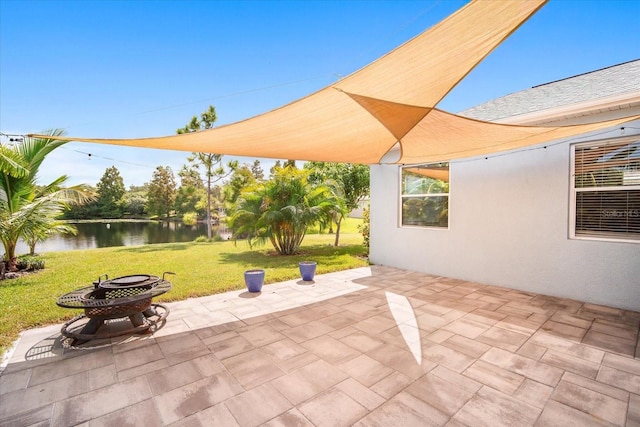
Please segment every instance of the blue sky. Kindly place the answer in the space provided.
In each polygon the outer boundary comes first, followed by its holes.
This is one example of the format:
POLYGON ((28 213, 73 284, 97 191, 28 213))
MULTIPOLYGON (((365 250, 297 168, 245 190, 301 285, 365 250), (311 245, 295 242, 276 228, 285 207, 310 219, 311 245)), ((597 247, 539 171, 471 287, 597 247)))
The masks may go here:
MULTIPOLYGON (((322 88, 351 73, 437 23, 467 3, 459 0, 365 1, 200 1, 0 0, 0 132, 23 134, 53 128, 64 128, 69 136, 128 138, 168 135, 213 104, 218 111, 218 125, 235 122, 276 108, 322 88)), ((640 0, 551 0, 487 58, 454 89, 438 107, 455 113, 488 100, 540 84, 640 58, 640 0)), ((170 166, 177 173, 189 153, 70 142, 50 156, 41 167, 40 179, 43 184, 62 174, 70 175, 70 182, 96 185, 106 168, 115 165, 120 171, 126 186, 147 183, 157 165, 170 166)), ((264 162, 267 172, 271 162, 264 162)))

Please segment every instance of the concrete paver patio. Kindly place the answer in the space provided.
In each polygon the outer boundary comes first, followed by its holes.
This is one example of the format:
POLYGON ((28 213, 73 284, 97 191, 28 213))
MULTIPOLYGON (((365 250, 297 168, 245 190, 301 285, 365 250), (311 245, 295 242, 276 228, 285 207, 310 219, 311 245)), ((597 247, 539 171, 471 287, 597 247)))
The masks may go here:
POLYGON ((166 325, 152 334, 115 340, 112 345, 90 350, 62 349, 58 325, 24 332, 0 378, 0 426, 140 425, 219 426, 414 426, 437 425, 458 426, 597 425, 640 426, 640 313, 380 266, 316 276, 314 285, 291 281, 267 286, 257 295, 239 291, 169 304, 171 310, 166 325))

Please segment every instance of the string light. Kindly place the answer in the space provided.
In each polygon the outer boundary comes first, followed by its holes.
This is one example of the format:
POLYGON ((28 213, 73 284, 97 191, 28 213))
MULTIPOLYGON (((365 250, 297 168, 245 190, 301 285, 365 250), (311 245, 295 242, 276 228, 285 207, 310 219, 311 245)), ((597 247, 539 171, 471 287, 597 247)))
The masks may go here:
POLYGON ((2 136, 8 139, 9 143, 19 142, 23 142, 25 137, 25 135, 13 134, 8 134, 0 132, 0 136, 2 136))
MULTIPOLYGON (((587 138, 592 139, 602 135, 609 134, 612 130, 605 130, 595 134, 581 135, 570 139, 557 141, 557 142, 539 147, 522 148, 490 155, 465 159, 455 159, 450 161, 450 163, 465 163, 491 159, 525 152, 540 150, 546 150, 557 145, 568 144, 587 138)), ((640 130, 640 127, 627 126, 620 129, 625 131, 629 129, 636 130, 640 130)), ((637 135, 639 139, 640 135, 637 135)))
POLYGON ((62 146, 58 148, 70 150, 81 154, 86 155, 89 161, 93 158, 97 158, 107 160, 114 162, 126 164, 141 167, 152 169, 155 169, 155 167, 147 165, 136 163, 131 162, 97 155, 91 153, 65 147, 62 146))
MULTIPOLYGON (((100 156, 90 153, 68 148, 63 146, 58 147, 58 148, 70 150, 87 156, 87 158, 89 161, 93 158, 99 158, 115 162, 127 164, 135 166, 147 168, 152 169, 156 168, 151 166, 126 161, 107 157, 100 156)), ((28 136, 17 134, 9 134, 0 132, 0 137, 8 138, 9 144, 7 145, 12 145, 17 142, 24 142, 24 139, 28 136)))
MULTIPOLYGON (((587 138, 592 139, 599 136, 607 134, 611 132, 610 130, 606 130, 595 134, 583 135, 572 138, 567 140, 563 140, 550 144, 545 145, 541 147, 523 148, 487 156, 484 157, 484 160, 489 160, 490 158, 494 158, 506 156, 519 153, 540 150, 546 150, 551 147, 564 144, 569 144, 582 139, 587 138)), ((459 160, 452 160, 451 163, 463 163, 472 162, 480 160, 479 158, 471 158, 473 159, 459 160)), ((622 127, 623 134, 626 129, 640 130, 639 127, 628 127, 622 127)), ((640 138, 640 135, 637 136, 640 138)))
MULTIPOLYGON (((578 136, 568 140, 562 140, 555 143, 546 145, 539 147, 526 148, 500 153, 493 155, 485 156, 484 160, 525 152, 540 150, 547 150, 548 147, 552 147, 563 144, 571 143, 584 138, 592 138, 609 133, 609 129, 595 134, 578 136)), ((70 150, 82 154, 87 155, 88 161, 95 157, 107 160, 151 169, 155 169, 154 167, 126 161, 107 157, 100 156, 78 150, 70 150)), ((0 132, 0 136, 7 138, 11 142, 23 142, 25 135, 11 134, 0 132)), ((481 160, 478 158, 472 158, 474 159, 460 160, 460 159, 450 161, 453 163, 466 163, 481 160)), ((620 127, 621 135, 625 135, 625 129, 640 130, 640 127, 627 126, 627 127, 620 127)), ((61 149, 69 149, 63 146, 62 145, 61 149)))

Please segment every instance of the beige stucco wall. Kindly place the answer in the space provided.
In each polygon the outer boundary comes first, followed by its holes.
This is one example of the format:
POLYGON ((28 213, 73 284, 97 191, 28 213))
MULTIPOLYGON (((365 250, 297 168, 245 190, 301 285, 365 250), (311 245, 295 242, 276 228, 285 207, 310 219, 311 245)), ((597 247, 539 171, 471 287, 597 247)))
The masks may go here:
MULTIPOLYGON (((543 149, 516 152, 498 156, 453 162, 450 169, 449 230, 399 227, 399 168, 394 165, 377 165, 371 167, 371 237, 370 260, 374 263, 550 295, 569 298, 626 309, 640 310, 640 243, 611 242, 569 239, 570 179, 570 143, 579 141, 575 139, 543 149)), ((579 142, 621 135, 618 128, 607 133, 580 139, 579 142)), ((640 134, 640 121, 626 125, 625 135, 640 134)))

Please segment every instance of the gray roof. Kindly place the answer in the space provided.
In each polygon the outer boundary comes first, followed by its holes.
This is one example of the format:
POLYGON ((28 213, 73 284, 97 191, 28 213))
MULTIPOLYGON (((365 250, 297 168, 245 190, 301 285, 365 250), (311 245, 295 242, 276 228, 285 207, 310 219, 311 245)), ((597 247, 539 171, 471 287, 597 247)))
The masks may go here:
POLYGON ((524 114, 613 96, 640 90, 640 59, 639 59, 540 85, 495 99, 463 111, 457 114, 481 120, 493 121, 524 114))

